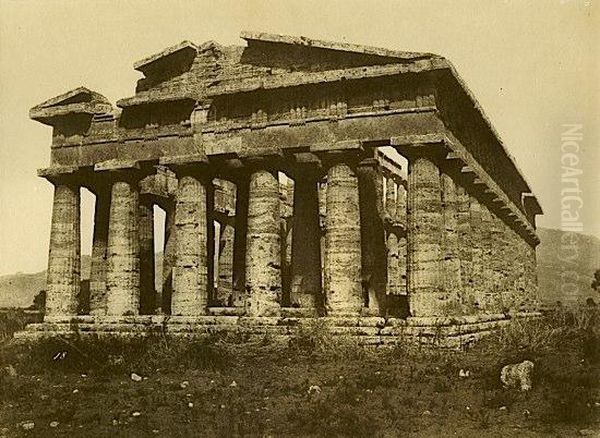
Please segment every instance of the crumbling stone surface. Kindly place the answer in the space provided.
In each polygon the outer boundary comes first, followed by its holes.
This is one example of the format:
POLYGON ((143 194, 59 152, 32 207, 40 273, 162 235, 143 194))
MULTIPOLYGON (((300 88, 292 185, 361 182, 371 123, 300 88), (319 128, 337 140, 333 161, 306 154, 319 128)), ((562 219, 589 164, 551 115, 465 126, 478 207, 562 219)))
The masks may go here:
POLYGON ((249 197, 247 226, 246 263, 246 282, 245 295, 246 313, 250 316, 269 316, 279 313, 281 293, 281 269, 280 206, 280 199, 277 173, 272 171, 260 169, 251 173, 249 184, 249 197))
POLYGON ((57 182, 55 185, 52 216, 47 278, 46 317, 52 317, 62 315, 77 315, 77 297, 80 291, 80 195, 78 186, 71 183, 57 182))
MULTIPOLYGON (((244 329, 256 334, 285 315, 301 318, 324 313, 363 321, 343 332, 377 341, 391 334, 360 325, 372 316, 408 317, 406 327, 418 327, 420 335, 436 335, 431 325, 448 316, 485 318, 510 311, 535 310, 538 299, 535 259, 535 216, 542 210, 476 102, 452 68, 441 57, 262 34, 244 34, 248 47, 225 47, 211 41, 199 46, 185 41, 135 64, 143 74, 133 97, 119 101, 117 110, 99 93, 81 87, 32 108, 31 117, 53 127, 51 167, 37 172, 56 184, 48 276, 48 320, 87 311, 79 286, 79 186, 87 186, 97 194, 89 304, 93 324, 105 318, 121 318, 124 324, 138 324, 132 315, 157 313, 177 319, 177 332, 189 331, 195 321, 222 328, 225 320, 213 321, 207 314, 239 318, 244 329), (157 204, 166 211, 162 296, 154 294, 153 207, 157 204), (407 183, 401 163, 385 147, 391 147, 410 161, 407 183)), ((469 321, 468 329, 449 327, 444 334, 467 340, 475 330, 490 331, 496 323, 469 321)), ((277 337, 290 332, 287 327, 275 327, 277 337)))
POLYGON ((207 236, 208 232, 207 217, 207 191, 206 182, 196 175, 184 174, 179 179, 179 185, 176 197, 175 226, 177 236, 175 244, 176 259, 173 274, 173 293, 171 299, 171 315, 200 315, 205 314, 208 303, 208 251, 207 236))
POLYGON ((139 194, 136 181, 129 178, 123 174, 115 175, 116 179, 112 184, 107 252, 108 256, 107 271, 107 315, 135 315, 139 313, 140 268, 138 217, 139 194))
POLYGON ((333 314, 357 313, 361 310, 363 303, 361 280, 361 236, 359 202, 358 179, 354 170, 347 163, 341 162, 330 166, 327 175, 326 214, 325 285, 326 305, 329 312, 333 314))

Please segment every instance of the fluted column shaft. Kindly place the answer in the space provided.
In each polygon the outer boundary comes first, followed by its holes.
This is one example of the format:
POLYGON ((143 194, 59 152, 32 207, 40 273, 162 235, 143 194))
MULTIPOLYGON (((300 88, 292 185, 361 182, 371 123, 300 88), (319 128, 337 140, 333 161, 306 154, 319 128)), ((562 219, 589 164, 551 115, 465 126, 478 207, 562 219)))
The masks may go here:
POLYGON ((389 233, 387 237, 387 270, 388 274, 387 285, 387 295, 395 295, 399 294, 398 281, 400 277, 399 268, 399 247, 398 238, 395 233, 389 233))
POLYGON ((233 305, 233 266, 234 248, 235 228, 233 222, 227 221, 220 224, 219 254, 218 259, 218 283, 216 301, 219 305, 228 306, 233 305))
POLYGON ((190 172, 181 174, 176 195, 175 220, 175 228, 176 232, 175 247, 176 259, 173 274, 173 291, 171 299, 171 314, 189 316, 206 314, 207 310, 209 289, 208 284, 209 279, 208 226, 212 227, 213 223, 207 224, 207 183, 204 178, 190 172))
POLYGON ((138 224, 140 239, 140 310, 141 314, 150 314, 154 313, 156 303, 155 288, 154 231, 154 217, 153 204, 151 200, 141 196, 138 211, 138 224))
POLYGON ((481 206, 478 200, 474 197, 470 196, 469 210, 470 216, 470 222, 471 236, 470 240, 471 246, 471 261, 472 295, 471 304, 479 309, 483 308, 485 290, 483 256, 483 222, 482 217, 483 215, 481 206))
POLYGON ((385 192, 386 206, 385 204, 386 216, 392 220, 394 220, 396 213, 396 184, 392 176, 388 175, 386 178, 386 187, 385 192))
POLYGON ((326 213, 326 244, 325 269, 326 273, 325 290, 327 309, 330 314, 358 314, 363 306, 364 300, 362 295, 361 274, 361 235, 358 179, 354 169, 344 162, 337 162, 329 167, 327 176, 326 213))
POLYGON ((322 302, 321 273, 320 229, 319 218, 318 181, 318 175, 305 168, 305 172, 299 172, 295 180, 294 189, 293 223, 292 230, 292 254, 291 259, 292 269, 291 292, 290 297, 291 305, 300 307, 313 308, 317 306, 318 302, 322 302))
POLYGON ((129 178, 125 172, 113 175, 115 179, 112 184, 108 238, 107 291, 107 315, 139 315, 140 285, 140 254, 138 220, 139 192, 137 179, 129 178))
POLYGON ((110 202, 110 191, 107 187, 106 189, 97 189, 96 194, 92 250, 91 259, 90 282, 90 315, 106 315, 106 289, 107 255, 108 233, 109 224, 110 202))
POLYGON ((443 208, 444 233, 443 238, 443 287, 450 303, 457 307, 452 310, 458 312, 459 299, 461 287, 461 276, 459 252, 458 227, 457 219, 458 211, 458 202, 456 185, 453 179, 447 173, 441 173, 442 202, 443 208))
MULTIPOLYGON (((470 199, 469 195, 462 186, 457 186, 457 220, 458 242, 458 253, 460 262, 461 288, 461 293, 459 298, 462 305, 467 307, 474 302, 473 293, 472 258, 472 236, 470 216, 470 199)), ((466 310, 468 313, 468 307, 466 310)))
MULTIPOLYGON (((399 295, 407 295, 407 242, 406 233, 398 236, 398 275, 397 286, 399 295)), ((397 187, 396 212, 396 220, 403 228, 405 231, 407 228, 407 194, 406 187, 400 182, 398 182, 397 187)))
POLYGON ((251 171, 249 183, 246 252, 246 272, 245 276, 246 286, 245 309, 247 316, 270 316, 279 314, 282 291, 281 262, 280 209, 280 202, 278 176, 277 171, 258 168, 251 171))
POLYGON ((443 234, 443 215, 441 205, 441 192, 440 173, 436 164, 429 158, 422 156, 418 156, 409 159, 408 192, 408 282, 410 309, 412 316, 432 316, 440 314, 445 301, 442 290, 443 286, 441 273, 442 263, 442 254, 441 245, 443 234))
POLYGON ((233 305, 236 307, 245 307, 245 298, 246 294, 245 289, 246 255, 247 233, 249 178, 245 174, 238 179, 236 186, 235 215, 235 226, 233 256, 233 305))
POLYGON ((173 270, 175 266, 176 254, 176 243, 177 235, 175 225, 175 207, 174 203, 169 203, 165 211, 164 241, 162 275, 162 290, 161 295, 158 300, 158 304, 160 304, 162 314, 171 314, 171 302, 173 287, 173 270))
POLYGON ((80 271, 81 267, 80 248, 80 190, 78 185, 71 182, 55 181, 50 240, 47 276, 47 289, 45 317, 59 317, 76 315, 78 309, 77 298, 80 291, 80 271))

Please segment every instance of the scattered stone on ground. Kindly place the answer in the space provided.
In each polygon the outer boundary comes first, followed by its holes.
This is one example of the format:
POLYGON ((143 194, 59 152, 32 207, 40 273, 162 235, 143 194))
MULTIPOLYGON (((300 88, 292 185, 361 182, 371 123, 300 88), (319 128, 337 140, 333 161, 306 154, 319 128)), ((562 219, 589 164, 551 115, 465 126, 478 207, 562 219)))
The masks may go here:
POLYGON ((131 373, 131 380, 137 382, 139 382, 143 380, 141 376, 135 373, 131 373))
POLYGON ((34 429, 35 425, 36 424, 32 421, 26 421, 22 423, 21 422, 21 427, 25 430, 30 430, 34 429))
POLYGON ((506 388, 517 388, 522 391, 528 391, 532 389, 532 376, 534 365, 532 361, 526 360, 517 364, 510 364, 503 367, 501 371, 500 379, 506 388))
POLYGON ((180 388, 184 389, 188 387, 189 385, 189 381, 184 381, 180 383, 180 388))
POLYGON ((60 422, 54 421, 53 421, 49 423, 49 427, 54 428, 58 427, 59 423, 60 422))

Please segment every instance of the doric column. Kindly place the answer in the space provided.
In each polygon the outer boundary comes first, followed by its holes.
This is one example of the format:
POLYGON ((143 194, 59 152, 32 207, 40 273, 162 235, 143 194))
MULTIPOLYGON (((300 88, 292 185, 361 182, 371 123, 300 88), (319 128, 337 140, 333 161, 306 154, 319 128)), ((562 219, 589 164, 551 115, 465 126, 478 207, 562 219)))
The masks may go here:
POLYGON ((165 215, 163 261, 162 272, 162 288, 161 297, 159 303, 161 307, 161 313, 166 315, 171 314, 171 302, 173 287, 173 270, 175 266, 176 254, 176 242, 177 236, 175 224, 175 203, 171 202, 166 205, 165 215))
POLYGON ((470 198, 468 194, 462 186, 457 186, 457 221, 458 243, 458 252, 460 264, 461 292, 459 299, 462 305, 467 307, 466 312, 470 311, 469 306, 474 302, 473 291, 472 262, 472 253, 471 248, 472 236, 470 216, 470 198))
POLYGON ((54 185, 54 194, 49 251, 47 277, 47 288, 45 318, 54 317, 75 316, 78 310, 78 296, 80 292, 80 270, 81 266, 80 249, 80 186, 68 177, 58 176, 50 180, 54 185))
POLYGON ((295 180, 294 189, 293 223, 292 228, 292 254, 291 258, 292 270, 291 290, 290 297, 291 305, 306 308, 315 308, 317 304, 322 303, 320 234, 318 188, 318 182, 319 176, 315 170, 310 168, 299 167, 295 180))
POLYGON ((359 314, 364 304, 361 281, 361 234, 358 179, 354 169, 348 164, 342 161, 336 161, 329 167, 327 176, 326 213, 326 254, 325 259, 326 267, 325 292, 327 309, 330 314, 359 314))
POLYGON ((492 214, 485 204, 481 204, 482 224, 480 236, 481 236, 482 256, 482 273, 483 299, 480 303, 482 308, 488 313, 495 313, 494 304, 495 300, 494 293, 492 252, 493 248, 492 239, 492 229, 493 223, 492 214))
POLYGON ((461 277, 459 251, 458 220, 458 202, 456 185, 454 181, 448 174, 443 172, 441 177, 443 219, 444 223, 443 250, 442 256, 443 260, 443 288, 451 304, 456 307, 454 311, 459 312, 458 306, 461 287, 461 277))
MULTIPOLYGON (((361 274, 363 306, 367 306, 369 315, 381 315, 385 310, 385 306, 388 302, 386 297, 388 277, 387 263, 381 263, 387 258, 386 234, 384 224, 383 201, 380 196, 382 180, 381 168, 377 159, 371 157, 362 159, 356 167, 359 189, 359 204, 360 216, 361 274)), ((392 218, 387 214, 388 219, 392 218)))
POLYGON ((392 175, 387 172, 386 181, 385 195, 386 205, 385 204, 386 215, 390 220, 394 221, 396 214, 396 184, 392 175))
POLYGON ((387 295, 395 295, 399 294, 398 280, 400 276, 399 271, 399 247, 398 238, 395 233, 389 233, 387 237, 387 291, 387 295))
POLYGON ((153 203, 147 196, 141 196, 138 209, 138 225, 140 244, 140 314, 153 314, 156 306, 154 252, 154 220, 153 203))
POLYGON ((175 220, 176 239, 175 244, 175 266, 173 272, 173 291, 171 299, 171 314, 189 316, 206 314, 207 310, 209 291, 209 262, 208 240, 209 232, 209 227, 213 227, 212 222, 207 223, 208 179, 206 175, 202 175, 203 167, 181 167, 177 168, 179 182, 176 195, 175 220))
POLYGON ((429 158, 425 156, 409 157, 408 192, 408 285, 411 316, 432 316, 440 314, 441 308, 445 303, 442 278, 442 253, 441 244, 443 236, 443 214, 441 206, 441 195, 440 172, 438 166, 429 158))
POLYGON ((470 240, 471 248, 471 262, 472 294, 472 299, 469 304, 480 310, 483 309, 484 295, 485 290, 483 268, 483 237, 484 233, 483 229, 482 210, 480 203, 475 197, 470 196, 469 208, 471 236, 470 240))
MULTIPOLYGON (((407 295, 407 243, 406 232, 405 233, 398 235, 398 272, 397 287, 399 295, 407 295)), ((402 181, 398 179, 397 184, 396 215, 396 222, 406 231, 407 228, 407 193, 406 188, 402 181)))
POLYGON ((249 178, 247 174, 243 174, 237 179, 236 186, 235 219, 234 246, 233 251, 233 305, 236 307, 244 307, 246 294, 245 289, 246 255, 248 208, 248 202, 249 178))
POLYGON ((280 202, 278 175, 277 171, 259 167, 261 163, 252 163, 249 183, 245 279, 246 283, 246 293, 245 308, 247 316, 273 316, 279 313, 282 290, 281 269, 280 202))
POLYGON ((105 188, 98 188, 96 191, 93 237, 91 260, 90 281, 90 315, 106 315, 106 284, 108 235, 110 204, 110 187, 105 188))
POLYGON ((219 179, 214 179, 214 210, 216 215, 220 215, 220 218, 215 219, 219 222, 218 253, 215 258, 215 269, 217 273, 217 287, 211 305, 224 306, 233 306, 233 265, 235 230, 235 209, 236 189, 234 184, 230 181, 219 179))
POLYGON ((220 224, 219 252, 218 261, 218 279, 216 303, 223 306, 233 306, 233 266, 234 248, 235 228, 232 220, 228 220, 220 224))
POLYGON ((396 221, 401 225, 406 228, 407 222, 407 193, 406 188, 402 182, 398 180, 397 187, 396 208, 395 215, 396 221))
POLYGON ((108 237, 107 290, 107 315, 139 315, 140 285, 140 254, 138 220, 139 192, 138 183, 138 176, 135 169, 117 170, 110 173, 113 179, 112 185, 108 237))

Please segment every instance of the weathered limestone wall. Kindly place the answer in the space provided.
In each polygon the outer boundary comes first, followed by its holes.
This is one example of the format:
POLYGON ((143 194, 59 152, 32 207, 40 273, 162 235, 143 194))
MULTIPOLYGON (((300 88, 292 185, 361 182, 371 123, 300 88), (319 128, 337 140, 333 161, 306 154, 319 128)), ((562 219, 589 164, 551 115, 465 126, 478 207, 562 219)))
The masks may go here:
POLYGON ((175 244, 176 260, 173 275, 173 292, 171 302, 171 314, 188 316, 205 314, 208 303, 208 274, 209 264, 208 241, 207 206, 207 183, 202 177, 186 172, 179 177, 179 185, 176 196, 175 227, 177 236, 175 244))
POLYGON ((102 315, 106 314, 106 288, 107 254, 108 232, 110 205, 110 190, 103 188, 99 188, 96 192, 96 197, 94 219, 94 223, 90 277, 90 315, 102 315))
POLYGON ((329 314, 358 314, 362 309, 364 302, 361 281, 361 237, 358 178, 354 169, 342 161, 333 163, 329 168, 327 173, 325 259, 325 284, 326 306, 329 314))
POLYGON ((139 193, 137 186, 137 180, 123 171, 117 171, 112 174, 114 180, 112 184, 109 221, 108 244, 107 251, 108 255, 107 284, 107 315, 139 315, 140 289, 140 254, 138 220, 139 193))
POLYGON ((263 169, 256 169, 250 174, 246 247, 246 272, 245 279, 246 283, 245 310, 248 316, 271 316, 279 313, 282 290, 281 275, 280 198, 277 172, 263 169))
POLYGON ((79 186, 71 182, 57 181, 55 183, 48 264, 47 276, 46 317, 77 315, 78 306, 77 299, 80 289, 80 271, 81 267, 80 254, 80 193, 79 186))

